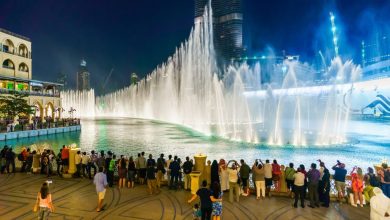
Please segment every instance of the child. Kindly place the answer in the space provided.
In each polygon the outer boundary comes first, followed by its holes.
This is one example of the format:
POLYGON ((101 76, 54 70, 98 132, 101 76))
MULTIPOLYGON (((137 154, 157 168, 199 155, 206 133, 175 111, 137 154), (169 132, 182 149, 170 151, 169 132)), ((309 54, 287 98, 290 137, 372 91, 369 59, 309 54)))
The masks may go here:
POLYGON ((196 220, 200 220, 201 218, 201 211, 198 204, 195 204, 193 208, 193 219, 196 220))

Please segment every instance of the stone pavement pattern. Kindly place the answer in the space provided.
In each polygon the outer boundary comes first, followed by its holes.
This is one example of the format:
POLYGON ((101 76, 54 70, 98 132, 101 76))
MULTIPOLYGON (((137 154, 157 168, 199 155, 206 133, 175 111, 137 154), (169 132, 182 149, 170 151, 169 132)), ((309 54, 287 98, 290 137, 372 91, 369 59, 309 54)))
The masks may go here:
MULTIPOLYGON (((146 186, 137 186, 132 189, 125 188, 120 191, 115 187, 107 190, 105 201, 106 207, 104 211, 96 213, 97 197, 93 183, 88 179, 65 179, 57 177, 52 177, 53 183, 49 185, 56 211, 50 215, 50 219, 113 219, 117 220, 126 219, 147 219, 188 220, 192 219, 192 206, 185 203, 191 194, 186 191, 171 191, 164 187, 159 195, 148 195, 146 186)), ((340 205, 336 203, 332 203, 330 208, 320 208, 312 209, 308 207, 296 209, 292 207, 292 200, 284 197, 275 197, 263 200, 256 200, 255 196, 241 197, 240 202, 232 204, 228 202, 228 193, 225 192, 223 206, 223 220, 237 219, 241 220, 248 219, 264 219, 268 220, 281 219, 369 219, 369 207, 361 208, 355 208, 346 204, 340 205)), ((36 214, 31 211, 41 184, 46 180, 45 176, 22 174, 18 173, 9 175, 0 175, 0 219, 36 219, 36 214)))

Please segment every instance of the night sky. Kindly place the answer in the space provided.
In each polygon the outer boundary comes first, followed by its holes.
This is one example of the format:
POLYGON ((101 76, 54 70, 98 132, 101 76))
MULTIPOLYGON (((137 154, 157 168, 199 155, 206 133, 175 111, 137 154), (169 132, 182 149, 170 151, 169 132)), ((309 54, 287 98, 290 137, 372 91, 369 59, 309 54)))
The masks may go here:
MULTIPOLYGON (((177 46, 188 37, 193 24, 194 5, 193 0, 144 0, 140 1, 128 0, 105 1, 101 0, 69 0, 65 1, 39 0, 0 0, 0 27, 31 38, 33 57, 33 79, 49 81, 56 81, 60 72, 67 74, 69 87, 74 87, 76 74, 81 58, 85 58, 90 71, 92 86, 99 90, 110 70, 115 68, 108 85, 113 90, 130 84, 130 73, 135 72, 141 77, 150 72, 159 64, 165 61, 174 51, 177 46)), ((360 41, 374 36, 377 31, 390 34, 390 1, 382 0, 369 1, 365 0, 341 0, 337 1, 315 0, 274 0, 270 1, 254 0, 244 0, 244 42, 248 55, 257 55, 272 51, 279 55, 283 49, 287 54, 300 55, 302 60, 310 62, 319 49, 325 53, 332 50, 329 16, 329 11, 333 11, 336 16, 337 27, 340 34, 340 53, 345 59, 349 58, 360 64, 360 41)))

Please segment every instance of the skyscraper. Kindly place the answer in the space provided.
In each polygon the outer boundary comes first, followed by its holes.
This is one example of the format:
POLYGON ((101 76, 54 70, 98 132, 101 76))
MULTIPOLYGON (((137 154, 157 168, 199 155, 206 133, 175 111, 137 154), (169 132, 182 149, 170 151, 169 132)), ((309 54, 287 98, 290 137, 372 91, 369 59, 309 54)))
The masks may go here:
MULTIPOLYGON (((223 62, 228 62, 232 59, 242 57, 243 53, 243 21, 242 4, 242 0, 212 0, 213 19, 214 35, 214 45, 218 56, 223 62)), ((204 8, 208 2, 208 0, 195 0, 195 22, 202 16, 204 12, 204 8)))
POLYGON ((76 81, 77 86, 77 90, 89 90, 90 88, 90 74, 88 70, 86 65, 88 64, 86 62, 83 58, 80 63, 79 70, 77 73, 77 83, 76 81))

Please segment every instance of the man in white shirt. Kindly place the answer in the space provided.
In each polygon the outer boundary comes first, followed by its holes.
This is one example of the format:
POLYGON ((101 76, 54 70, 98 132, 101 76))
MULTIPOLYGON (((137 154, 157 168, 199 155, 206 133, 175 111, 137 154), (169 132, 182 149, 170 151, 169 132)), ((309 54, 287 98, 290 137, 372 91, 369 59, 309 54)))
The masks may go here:
MULTIPOLYGON (((264 176, 266 188, 266 196, 269 195, 267 196, 271 197, 271 195, 270 191, 273 184, 272 175, 272 166, 269 161, 267 158, 265 165, 264 163, 264 176)), ((260 161, 261 163, 263 162, 261 161, 260 161)))
POLYGON ((87 152, 83 152, 82 159, 81 157, 82 163, 82 173, 83 177, 87 177, 87 173, 91 173, 89 171, 90 167, 88 165, 90 161, 90 156, 85 153, 87 152))
POLYGON ((237 197, 236 198, 236 201, 239 202, 240 191, 240 187, 238 181, 239 166, 237 162, 233 160, 230 160, 227 165, 228 169, 227 170, 229 178, 229 200, 232 204, 233 202, 233 196, 237 197), (229 163, 230 163, 233 162, 233 164, 230 169, 229 167, 229 163))
POLYGON ((294 188, 295 198, 294 207, 297 208, 298 201, 299 197, 301 201, 301 207, 303 208, 305 207, 304 203, 305 191, 305 174, 301 172, 300 168, 298 168, 298 170, 294 175, 294 188))
POLYGON ((166 167, 167 173, 166 171, 167 177, 167 181, 169 187, 170 185, 170 180, 171 172, 169 168, 170 164, 173 160, 172 159, 172 155, 169 155, 168 158, 168 160, 166 160, 166 167))

